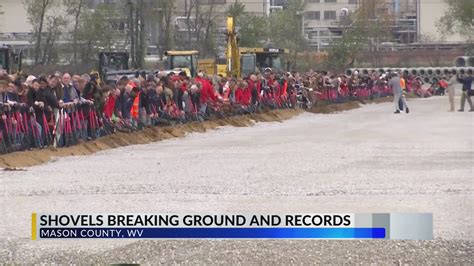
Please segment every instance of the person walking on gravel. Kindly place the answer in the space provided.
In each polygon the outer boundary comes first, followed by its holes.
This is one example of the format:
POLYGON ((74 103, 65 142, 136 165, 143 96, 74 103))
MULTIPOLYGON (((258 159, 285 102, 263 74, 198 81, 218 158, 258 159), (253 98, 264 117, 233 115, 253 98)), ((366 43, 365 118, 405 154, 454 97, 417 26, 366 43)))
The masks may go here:
POLYGON ((409 113, 409 110, 407 106, 406 101, 402 94, 403 94, 403 88, 402 90, 401 80, 397 73, 393 73, 388 85, 392 90, 394 97, 395 112, 393 113, 397 114, 400 113, 399 103, 400 99, 403 103, 403 109, 406 110, 406 113, 409 113))

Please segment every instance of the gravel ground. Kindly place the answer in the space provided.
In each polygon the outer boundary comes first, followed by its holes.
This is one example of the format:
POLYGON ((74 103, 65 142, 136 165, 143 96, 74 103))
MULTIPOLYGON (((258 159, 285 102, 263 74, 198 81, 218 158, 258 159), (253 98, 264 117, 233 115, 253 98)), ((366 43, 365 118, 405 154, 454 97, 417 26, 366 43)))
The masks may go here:
POLYGON ((304 114, 283 123, 262 123, 246 128, 227 127, 207 133, 193 133, 183 139, 173 139, 146 145, 139 145, 104 151, 88 156, 60 158, 53 162, 18 172, 0 172, 0 205, 2 209, 0 233, 0 262, 37 263, 45 262, 162 263, 281 263, 350 263, 417 264, 424 263, 447 264, 456 263, 473 264, 473 217, 474 113, 447 113, 447 97, 410 100, 411 114, 392 115, 392 103, 372 104, 359 109, 331 115, 304 114), (176 213, 258 213, 377 212, 433 212, 435 241, 168 241, 76 240, 29 241, 31 212, 70 213, 125 212, 176 213))

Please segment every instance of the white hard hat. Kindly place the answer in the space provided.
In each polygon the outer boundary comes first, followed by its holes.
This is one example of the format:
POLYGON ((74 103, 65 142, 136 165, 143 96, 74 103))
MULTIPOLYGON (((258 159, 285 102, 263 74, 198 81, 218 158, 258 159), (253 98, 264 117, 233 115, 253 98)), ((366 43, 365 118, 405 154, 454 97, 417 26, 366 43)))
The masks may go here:
POLYGON ((33 80, 37 79, 36 78, 35 76, 31 75, 29 75, 26 80, 25 82, 25 86, 26 85, 28 86, 32 84, 33 80))

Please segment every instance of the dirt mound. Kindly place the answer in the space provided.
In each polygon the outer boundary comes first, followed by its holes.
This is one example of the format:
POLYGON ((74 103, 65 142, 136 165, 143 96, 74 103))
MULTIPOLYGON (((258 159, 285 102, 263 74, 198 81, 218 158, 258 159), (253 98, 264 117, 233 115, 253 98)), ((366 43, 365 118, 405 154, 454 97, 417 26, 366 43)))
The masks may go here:
POLYGON ((379 98, 371 100, 367 100, 361 99, 356 100, 343 103, 331 104, 327 104, 321 103, 318 105, 313 106, 311 109, 307 110, 308 112, 315 113, 320 113, 325 114, 334 113, 355 109, 361 107, 361 105, 376 103, 392 102, 394 97, 382 97, 384 98, 379 98))
POLYGON ((275 110, 262 113, 258 113, 233 117, 229 117, 202 122, 195 122, 173 126, 159 127, 152 127, 139 131, 131 133, 118 133, 106 136, 93 141, 83 142, 75 146, 56 149, 52 148, 45 148, 45 149, 16 152, 0 156, 0 166, 9 169, 17 169, 17 167, 28 167, 48 162, 55 157, 59 157, 81 155, 88 155, 103 150, 137 144, 143 144, 173 138, 185 137, 186 133, 195 132, 203 132, 214 129, 221 126, 228 126, 243 127, 250 126, 258 122, 283 121, 303 112, 302 110, 286 109, 288 110, 275 110))
MULTIPOLYGON (((130 133, 118 133, 106 136, 93 141, 83 142, 75 146, 56 149, 50 148, 10 153, 0 156, 0 167, 11 169, 22 170, 17 167, 28 167, 45 163, 56 157, 87 155, 103 150, 137 144, 145 144, 166 139, 184 137, 186 133, 195 132, 205 132, 221 126, 227 126, 244 127, 251 126, 258 122, 271 122, 276 121, 281 122, 303 112, 301 109, 286 109, 284 110, 275 110, 252 114, 218 119, 202 122, 195 122, 172 126, 147 128, 141 131, 130 133)), ((358 100, 345 103, 321 105, 315 106, 308 111, 312 113, 321 113, 325 114, 354 109, 362 106, 358 100)), ((385 98, 370 102, 381 102, 390 101, 390 98, 385 98)))

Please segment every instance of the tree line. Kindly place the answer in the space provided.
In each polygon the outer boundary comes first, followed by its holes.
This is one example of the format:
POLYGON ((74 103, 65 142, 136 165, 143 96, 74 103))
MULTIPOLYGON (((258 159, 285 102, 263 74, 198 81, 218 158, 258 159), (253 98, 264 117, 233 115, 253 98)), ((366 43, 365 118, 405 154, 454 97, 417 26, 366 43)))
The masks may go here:
MULTIPOLYGON (((166 50, 177 49, 185 50, 195 49, 200 51, 202 57, 211 57, 223 52, 218 45, 225 46, 225 36, 219 36, 219 30, 225 26, 223 14, 234 17, 238 31, 240 46, 255 47, 269 46, 289 49, 294 52, 294 61, 297 52, 309 51, 308 41, 302 34, 302 22, 306 1, 302 0, 287 1, 285 8, 268 16, 248 12, 243 3, 236 1, 223 11, 217 0, 185 0, 181 1, 167 0, 135 0, 113 1, 98 4, 95 8, 89 8, 89 0, 39 0, 31 1, 23 0, 29 22, 32 26, 32 49, 29 54, 35 65, 45 65, 59 62, 59 58, 67 58, 66 62, 75 63, 95 61, 99 50, 114 51, 129 51, 133 67, 141 67, 149 45, 155 44, 160 55, 166 50), (176 19, 179 15, 184 26, 179 28, 176 19), (150 30, 157 33, 154 40, 149 36, 150 30)), ((362 5, 357 11, 342 18, 340 22, 343 30, 342 38, 331 43, 327 51, 329 55, 325 67, 332 68, 343 68, 353 64, 364 49, 370 49, 376 41, 390 38, 385 26, 390 16, 378 16, 378 23, 370 23, 370 6, 362 5)), ((474 2, 467 0, 447 0, 448 8, 445 14, 439 22, 440 29, 445 33, 459 32, 467 36, 473 36, 473 21, 470 17, 474 2)), ((0 15, 5 11, 0 9, 0 15)))

